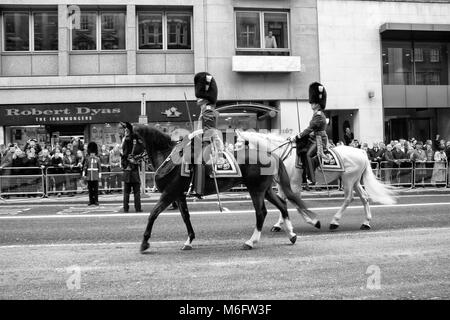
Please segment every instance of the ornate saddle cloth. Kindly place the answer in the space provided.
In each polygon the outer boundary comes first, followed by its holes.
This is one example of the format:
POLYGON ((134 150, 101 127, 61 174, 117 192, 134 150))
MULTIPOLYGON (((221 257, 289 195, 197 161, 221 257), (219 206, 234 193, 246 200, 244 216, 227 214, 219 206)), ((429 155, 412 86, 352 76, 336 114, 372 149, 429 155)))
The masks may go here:
MULTIPOLYGON (((214 166, 215 174, 216 178, 220 178, 243 177, 239 166, 233 154, 226 150, 224 150, 220 155, 219 153, 218 159, 214 159, 214 166)), ((181 175, 187 177, 191 176, 191 164, 187 162, 183 156, 182 160, 181 171, 181 175)), ((211 158, 205 165, 207 174, 213 179, 212 167, 212 163, 211 158)))
MULTIPOLYGON (((334 171, 343 172, 345 169, 341 158, 339 154, 338 154, 332 149, 328 148, 330 149, 324 150, 324 151, 326 155, 330 158, 330 162, 324 159, 320 159, 322 160, 322 167, 324 171, 334 171)), ((301 158, 297 153, 296 163, 296 167, 302 169, 303 169, 305 164, 302 163, 301 158)), ((313 160, 314 165, 315 167, 319 167, 319 161, 317 156, 315 156, 313 160)))

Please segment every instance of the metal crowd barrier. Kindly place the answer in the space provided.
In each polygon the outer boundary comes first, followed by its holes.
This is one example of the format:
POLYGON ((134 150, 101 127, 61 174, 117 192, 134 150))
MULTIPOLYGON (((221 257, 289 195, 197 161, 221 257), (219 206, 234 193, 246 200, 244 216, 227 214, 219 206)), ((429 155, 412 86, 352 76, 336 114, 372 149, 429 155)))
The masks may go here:
POLYGON ((414 164, 414 172, 413 187, 423 186, 421 187, 430 186, 448 186, 450 181, 450 171, 448 167, 448 163, 445 161, 416 161, 414 164))
MULTIPOLYGON (((44 197, 56 194, 71 194, 87 192, 87 185, 81 178, 81 168, 75 168, 68 174, 63 167, 48 167, 43 169, 38 167, 0 167, 0 198, 16 195, 34 195, 44 197)), ((449 186, 450 182, 450 169, 446 161, 437 162, 433 161, 420 161, 400 160, 393 161, 372 162, 371 167, 376 177, 386 184, 401 187, 449 186)), ((123 190, 123 171, 102 171, 102 177, 99 183, 99 191, 110 192, 123 190)), ((152 192, 157 191, 155 185, 155 172, 146 171, 145 176, 145 192, 152 192)), ((329 183, 328 188, 341 188, 340 179, 329 183)), ((242 184, 231 189, 231 191, 246 191, 246 187, 242 184)), ((326 185, 315 185, 314 188, 326 188, 326 185)))
POLYGON ((413 187, 413 177, 414 171, 413 162, 409 160, 405 160, 401 160, 389 161, 380 161, 380 170, 379 176, 380 180, 388 184, 399 187, 402 186, 406 186, 413 187))
POLYGON ((39 167, 7 167, 3 168, 0 168, 0 198, 12 195, 34 195, 43 197, 45 196, 44 175, 44 171, 39 167))
POLYGON ((81 180, 81 168, 75 167, 70 170, 72 172, 65 172, 66 169, 62 167, 46 167, 45 170, 45 184, 46 196, 57 194, 58 196, 64 194, 74 195, 75 193, 86 191, 87 189, 83 184, 81 180))

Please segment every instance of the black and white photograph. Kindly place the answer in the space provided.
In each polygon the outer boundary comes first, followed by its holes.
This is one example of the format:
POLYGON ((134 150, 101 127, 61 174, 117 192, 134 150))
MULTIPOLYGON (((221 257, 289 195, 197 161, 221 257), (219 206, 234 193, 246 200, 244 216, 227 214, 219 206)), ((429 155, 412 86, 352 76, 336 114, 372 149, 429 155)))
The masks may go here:
POLYGON ((284 310, 298 311, 298 301, 363 300, 450 300, 450 0, 69 0, 0 0, 0 301, 111 300, 167 301, 162 310, 169 318, 278 318, 284 310))

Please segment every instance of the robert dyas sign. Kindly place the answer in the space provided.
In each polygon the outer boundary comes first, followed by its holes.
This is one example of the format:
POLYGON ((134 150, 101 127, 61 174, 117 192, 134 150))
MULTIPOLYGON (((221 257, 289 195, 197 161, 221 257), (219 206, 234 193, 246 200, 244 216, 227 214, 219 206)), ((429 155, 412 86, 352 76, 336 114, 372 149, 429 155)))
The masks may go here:
POLYGON ((93 123, 118 122, 122 121, 135 122, 138 118, 140 110, 140 103, 136 102, 115 103, 99 103, 77 104, 70 104, 26 105, 20 105, 0 106, 0 125, 22 125, 45 124, 84 123, 93 123))

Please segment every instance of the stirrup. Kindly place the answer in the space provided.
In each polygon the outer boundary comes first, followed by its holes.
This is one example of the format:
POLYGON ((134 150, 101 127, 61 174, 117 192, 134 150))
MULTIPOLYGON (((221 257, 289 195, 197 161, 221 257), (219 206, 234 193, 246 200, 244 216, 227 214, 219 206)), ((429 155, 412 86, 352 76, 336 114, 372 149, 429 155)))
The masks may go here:
POLYGON ((203 200, 203 196, 195 191, 196 190, 191 190, 186 193, 186 197, 189 198, 196 198, 200 200, 203 200))
POLYGON ((319 158, 324 159, 324 160, 329 162, 331 159, 328 155, 323 152, 322 154, 317 153, 319 154, 317 154, 319 158))
POLYGON ((201 200, 203 199, 203 196, 201 194, 197 193, 197 191, 193 189, 193 184, 191 183, 188 190, 185 195, 189 198, 193 198, 194 197, 201 200))

